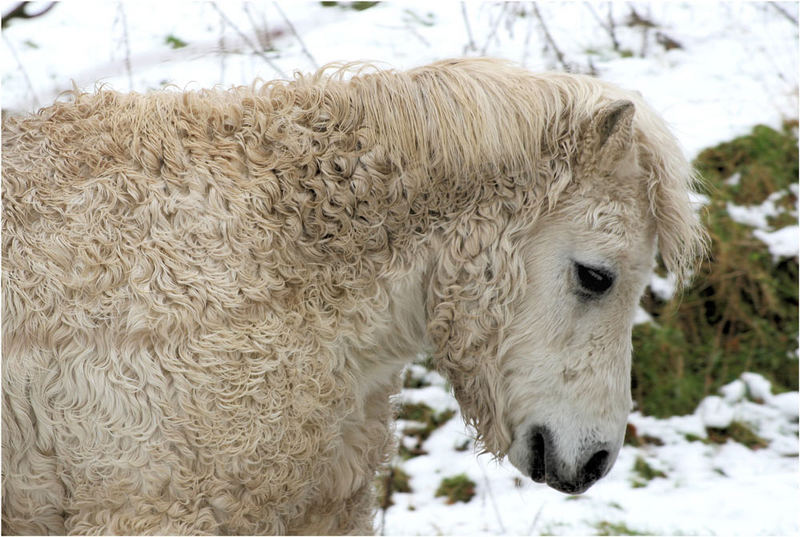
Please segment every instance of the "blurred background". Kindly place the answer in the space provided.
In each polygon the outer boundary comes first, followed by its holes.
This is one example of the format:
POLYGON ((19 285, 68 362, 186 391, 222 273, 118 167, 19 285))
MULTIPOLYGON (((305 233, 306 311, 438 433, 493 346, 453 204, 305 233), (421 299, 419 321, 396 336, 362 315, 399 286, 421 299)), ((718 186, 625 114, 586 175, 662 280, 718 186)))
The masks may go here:
POLYGON ((510 59, 536 71, 555 70, 590 74, 641 92, 670 125, 707 184, 694 198, 712 238, 712 251, 688 289, 676 290, 672 276, 660 268, 654 272, 637 316, 632 386, 636 407, 629 421, 626 444, 611 474, 582 496, 566 496, 521 476, 509 463, 477 455, 446 384, 423 356, 405 372, 404 389, 397 399, 400 452, 377 482, 381 503, 375 525, 381 534, 594 535, 800 535, 798 469, 798 8, 797 2, 546 2, 204 2, 139 0, 135 2, 2 2, 2 107, 4 115, 32 112, 51 103, 74 85, 89 92, 101 84, 122 91, 178 90, 247 84, 312 71, 330 62, 364 60, 386 68, 408 68, 451 56, 492 56, 510 59))

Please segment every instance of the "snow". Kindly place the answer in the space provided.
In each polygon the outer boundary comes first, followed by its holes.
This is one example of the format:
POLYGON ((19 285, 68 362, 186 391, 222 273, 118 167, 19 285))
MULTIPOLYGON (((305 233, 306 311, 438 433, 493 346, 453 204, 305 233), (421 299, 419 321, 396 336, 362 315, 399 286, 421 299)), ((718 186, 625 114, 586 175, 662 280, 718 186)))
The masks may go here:
POLYGON ((741 375, 741 379, 746 385, 750 398, 756 400, 768 401, 772 398, 771 389, 771 383, 761 375, 754 373, 745 373, 741 375))
POLYGON ((722 395, 725 401, 729 403, 734 403, 744 398, 747 393, 747 386, 742 380, 738 379, 721 387, 719 391, 722 395))
POLYGON ((732 406, 728 405, 725 400, 717 396, 709 396, 704 399, 698 409, 698 412, 705 427, 721 428, 725 428, 729 426, 733 420, 735 414, 732 406))
POLYGON ((772 232, 764 231, 760 229, 753 230, 753 235, 757 238, 766 243, 772 256, 776 260, 782 257, 797 257, 800 249, 800 228, 796 225, 791 225, 772 232))
POLYGON ((709 197, 699 193, 695 192, 689 192, 690 203, 694 209, 699 210, 703 208, 704 206, 709 205, 711 201, 709 197))
MULTIPOLYGON (((305 2, 274 4, 227 2, 212 3, 139 1, 122 3, 95 0, 59 3, 49 14, 32 21, 14 21, 2 32, 2 105, 6 111, 31 111, 50 102, 74 84, 89 91, 99 82, 120 90, 148 91, 172 84, 181 89, 251 83, 254 79, 284 77, 334 61, 368 60, 384 67, 406 68, 446 57, 483 54, 508 58, 538 70, 561 68, 542 36, 540 24, 529 4, 499 3, 401 2, 381 4, 361 12, 305 2), (166 41, 171 35, 188 45, 174 50, 166 41)), ((396 493, 383 521, 386 535, 596 534, 603 523, 623 524, 631 530, 653 534, 799 535, 800 488, 798 484, 798 393, 771 394, 771 385, 760 375, 745 374, 702 402, 694 414, 657 419, 634 411, 629 420, 641 435, 660 439, 661 445, 624 446, 611 473, 582 496, 566 496, 522 476, 508 462, 475 455, 470 433, 457 415, 430 435, 422 447, 430 453, 401 463, 411 477, 412 493, 396 493), (720 427, 735 421, 747 424, 769 444, 755 451, 732 441, 722 444, 707 443, 706 426, 720 427), (477 485, 473 501, 449 506, 433 495, 443 477, 465 472, 477 485), (640 457, 667 475, 635 487, 634 463, 640 457), (457 451, 467 440, 469 449, 457 451)), ((599 77, 640 91, 672 127, 690 158, 706 147, 746 133, 757 123, 778 128, 784 119, 798 117, 798 29, 768 3, 573 3, 537 3, 541 17, 569 64, 586 70, 590 59, 599 77), (624 25, 631 6, 684 48, 666 50, 653 41, 654 31, 624 25), (597 23, 596 15, 604 19, 611 5, 621 52, 613 51, 609 34, 597 23)), ((753 227, 753 235, 767 244, 774 258, 798 255, 798 225, 771 230, 766 219, 778 212, 773 197, 757 207, 727 205, 732 218, 753 227)), ((416 366, 414 377, 424 376, 430 387, 404 390, 398 400, 425 403, 437 410, 458 409, 441 376, 416 366)), ((674 293, 674 279, 653 276, 650 289, 665 300, 674 293)), ((797 18, 797 4, 784 3, 778 5, 797 18)), ((700 194, 692 198, 699 207, 711 201, 700 194)), ((651 320, 640 307, 636 322, 651 320)), ((1 12, 6 13, 13 2, 4 1, 1 12)))
MULTIPOLYGON (((780 214, 781 210, 775 203, 788 194, 787 189, 770 194, 762 203, 757 205, 743 206, 728 202, 726 206, 727 211, 732 220, 754 228, 753 235, 766 244, 774 260, 778 260, 784 257, 796 257, 800 248, 800 228, 796 225, 791 225, 773 231, 767 220, 780 214)), ((797 184, 792 184, 788 190, 797 198, 797 184)), ((797 217, 797 201, 791 215, 797 217)))
POLYGON ((778 216, 779 212, 772 199, 767 199, 762 204, 755 206, 740 206, 728 201, 726 209, 729 215, 734 221, 763 230, 770 229, 766 218, 778 216))
MULTIPOLYGON (((754 228, 753 236, 765 243, 775 261, 787 257, 797 257, 800 250, 800 228, 796 225, 786 226, 777 230, 772 230, 767 218, 774 218, 780 214, 781 210, 775 203, 788 194, 787 189, 770 194, 761 204, 746 206, 737 205, 731 202, 727 202, 726 207, 728 214, 734 221, 754 228)), ((797 199, 797 185, 793 184, 789 189, 797 199)), ((791 214, 797 218, 797 203, 791 214)))
POLYGON ((654 321, 653 320, 652 316, 643 308, 638 304, 634 316, 633 324, 641 324, 646 323, 654 321))
POLYGON ((737 172, 723 182, 729 186, 737 186, 740 184, 741 178, 741 172, 737 172))
MULTIPOLYGON (((792 404, 797 405, 797 392, 772 395, 769 382, 760 375, 748 373, 719 390, 723 397, 712 395, 703 400, 694 414, 658 419, 635 412, 628 418, 640 437, 659 440, 639 447, 624 446, 611 473, 581 496, 566 496, 529 480, 505 461, 498 463, 486 455, 477 456, 470 450, 461 453, 454 448, 471 436, 457 416, 433 433, 422 446, 430 455, 395 462, 411 475, 411 493, 393 493, 394 504, 385 512, 384 531, 386 535, 502 535, 583 535, 596 534, 602 522, 624 524, 628 529, 648 534, 773 535, 797 535, 799 497, 797 477, 798 431, 797 412, 787 412, 792 404), (769 444, 756 451, 730 440, 722 444, 708 443, 706 427, 725 428, 733 421, 744 423, 769 444), (444 499, 433 496, 442 478, 465 473, 476 483, 476 496, 469 502, 447 506, 444 499), (643 482, 632 468, 639 457, 667 476, 643 482)), ((400 395, 400 401, 416 401, 409 388, 400 395)), ((444 403, 434 409, 457 408, 455 401, 444 403)))
POLYGON ((649 287, 656 296, 662 300, 667 301, 671 299, 675 292, 677 284, 677 279, 674 274, 670 273, 665 277, 660 276, 654 272, 651 276, 649 287))

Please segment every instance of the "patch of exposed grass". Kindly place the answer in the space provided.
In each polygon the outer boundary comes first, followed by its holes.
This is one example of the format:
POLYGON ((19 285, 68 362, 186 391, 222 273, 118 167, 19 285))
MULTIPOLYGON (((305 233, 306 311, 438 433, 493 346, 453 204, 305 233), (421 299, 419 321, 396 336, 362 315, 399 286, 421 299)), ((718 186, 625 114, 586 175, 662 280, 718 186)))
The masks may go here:
POLYGON ((409 481, 410 477, 400 466, 390 466, 377 480, 376 485, 377 495, 380 501, 380 507, 384 510, 394 504, 392 497, 393 492, 410 493, 411 489, 409 481))
POLYGON ((401 460, 405 461, 418 456, 427 455, 428 453, 426 450, 422 449, 418 443, 411 447, 407 447, 401 442, 398 448, 398 455, 401 459, 401 460))
POLYGON ((165 44, 169 45, 172 49, 177 49, 185 47, 189 44, 188 43, 177 37, 171 34, 165 38, 165 44))
POLYGON ((628 423, 626 426, 626 430, 624 440, 624 445, 630 445, 634 447, 640 447, 646 445, 662 446, 665 443, 660 438, 645 434, 639 434, 636 428, 633 424, 628 423))
POLYGON ((455 414, 454 410, 447 409, 438 413, 424 403, 407 403, 402 406, 397 417, 401 419, 420 422, 424 425, 421 427, 409 427, 403 432, 407 435, 421 437, 421 441, 427 439, 432 432, 452 418, 455 414))
POLYGON ((416 441, 414 446, 409 448, 401 442, 398 452, 399 456, 404 460, 428 453, 422 447, 423 442, 427 439, 434 430, 444 424, 455 415, 454 411, 449 409, 439 412, 434 411, 431 407, 423 403, 406 403, 401 408, 396 418, 401 419, 419 422, 423 425, 406 427, 403 431, 404 435, 414 438, 416 441))
POLYGON ((377 1, 359 1, 349 2, 327 1, 321 1, 320 4, 324 7, 339 7, 345 9, 350 9, 356 11, 362 11, 372 7, 380 3, 377 1))
POLYGON ((695 442, 708 443, 708 440, 697 435, 695 435, 691 433, 685 433, 684 438, 689 442, 695 442))
POLYGON ((423 16, 410 9, 404 10, 405 15, 404 17, 405 21, 409 23, 418 24, 423 26, 430 27, 434 25, 436 21, 434 13, 428 12, 423 16))
POLYGON ((648 533, 644 533, 633 529, 629 527, 623 522, 617 522, 601 521, 594 525, 598 532, 596 535, 601 536, 633 535, 648 535, 648 533))
MULTIPOLYGON (((774 261, 765 244, 753 235, 753 228, 736 222, 728 215, 727 204, 758 205, 774 192, 785 192, 775 204, 789 212, 797 205, 796 195, 787 188, 798 181, 798 142, 796 124, 788 124, 780 131, 759 125, 749 134, 703 151, 694 163, 707 183, 711 201, 703 215, 711 240, 710 255, 700 266, 692 284, 683 294, 666 303, 651 293, 644 294, 643 305, 656 323, 637 325, 634 330, 633 395, 643 413, 659 417, 691 413, 702 399, 746 371, 757 371, 772 381, 775 391, 798 390, 798 360, 786 357, 798 348, 798 257, 774 261), (729 180, 736 174, 737 181, 729 180)), ((783 225, 786 215, 767 221, 774 226, 783 225)))
POLYGON ((408 368, 404 373, 403 382, 403 388, 410 389, 416 389, 424 387, 431 385, 423 376, 415 376, 412 369, 408 368))
POLYGON ((664 472, 653 467, 641 456, 637 456, 633 467, 633 471, 636 476, 632 482, 632 486, 635 488, 645 487, 649 481, 655 478, 666 478, 667 476, 664 472))
POLYGON ((470 446, 472 442, 471 439, 466 439, 461 442, 457 443, 454 447, 455 452, 456 451, 461 452, 467 451, 467 450, 470 446))
POLYGON ((738 421, 734 421, 728 427, 722 428, 717 428, 707 427, 708 441, 712 443, 721 444, 725 443, 729 439, 744 445, 749 448, 755 450, 764 448, 768 446, 768 441, 760 437, 746 424, 738 421))
POLYGON ((452 504, 459 502, 469 502, 475 494, 475 490, 476 484, 465 474, 459 474, 454 476, 443 479, 435 493, 435 497, 447 497, 446 504, 452 504))
POLYGON ((164 44, 168 45, 173 48, 182 48, 190 44, 179 37, 175 36, 171 34, 164 38, 164 44))

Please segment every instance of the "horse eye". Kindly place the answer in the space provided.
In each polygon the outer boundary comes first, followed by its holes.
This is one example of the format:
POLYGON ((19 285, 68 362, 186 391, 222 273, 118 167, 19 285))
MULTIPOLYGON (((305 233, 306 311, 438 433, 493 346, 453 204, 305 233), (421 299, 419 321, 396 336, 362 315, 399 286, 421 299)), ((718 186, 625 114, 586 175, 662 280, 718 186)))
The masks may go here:
POLYGON ((577 279, 580 286, 580 293, 588 297, 595 297, 604 293, 613 285, 614 277, 611 273, 603 269, 590 267, 576 262, 574 262, 577 279))

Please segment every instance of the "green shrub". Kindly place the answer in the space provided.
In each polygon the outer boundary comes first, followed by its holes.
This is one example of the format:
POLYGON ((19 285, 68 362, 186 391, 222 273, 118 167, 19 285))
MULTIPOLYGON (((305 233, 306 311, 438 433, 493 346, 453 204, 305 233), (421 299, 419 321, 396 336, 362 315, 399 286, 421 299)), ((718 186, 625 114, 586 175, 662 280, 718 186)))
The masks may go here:
MULTIPOLYGON (((776 391, 798 390, 798 360, 792 356, 798 347, 798 258, 774 260, 763 242, 753 236, 753 228, 733 221, 727 213, 727 204, 759 205, 773 192, 785 192, 775 203, 785 209, 794 210, 798 198, 787 188, 798 181, 798 145, 796 125, 787 124, 781 132, 765 126, 755 127, 751 133, 703 151, 694 163, 708 185, 710 202, 703 215, 711 240, 710 256, 700 266, 691 286, 666 304, 650 292, 645 294, 642 305, 654 318, 655 324, 637 325, 634 330, 634 360, 632 376, 632 390, 639 409, 647 414, 659 417, 691 413, 702 398, 738 377, 743 371, 756 371, 771 380, 776 391), (738 185, 727 179, 739 173, 738 185)), ((767 220, 776 229, 796 221, 796 217, 783 215, 767 220)))
POLYGON ((446 504, 453 504, 458 501, 468 503, 475 494, 475 490, 476 484, 465 474, 459 474, 448 478, 444 478, 435 493, 435 497, 447 497, 446 504))

